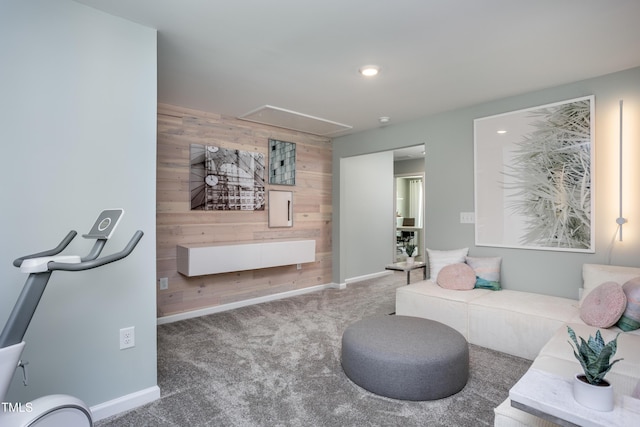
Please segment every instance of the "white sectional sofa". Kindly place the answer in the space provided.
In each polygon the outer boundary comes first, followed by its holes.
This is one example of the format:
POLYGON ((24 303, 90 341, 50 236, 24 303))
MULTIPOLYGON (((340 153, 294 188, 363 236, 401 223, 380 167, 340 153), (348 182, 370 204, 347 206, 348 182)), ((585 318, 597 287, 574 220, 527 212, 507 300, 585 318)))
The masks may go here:
MULTIPOLYGON (((459 290, 444 289, 429 279, 398 288, 396 295, 396 314, 421 317, 439 321, 456 329, 471 343, 534 361, 532 367, 569 379, 582 370, 568 342, 567 325, 572 327, 578 336, 587 337, 594 334, 598 328, 586 325, 580 318, 580 301, 547 295, 507 290, 494 291, 485 289, 459 290)), ((613 385, 616 394, 631 395, 640 380, 640 329, 629 332, 622 332, 618 340, 618 350, 614 358, 625 358, 616 364, 606 377, 613 385)), ((640 268, 622 267, 592 264, 584 264, 583 269, 583 300, 591 291, 604 282, 613 281, 621 285, 629 280, 640 276, 640 268)), ((495 426, 553 426, 554 424, 514 408, 508 398, 495 409, 495 426)), ((600 329, 605 341, 612 339, 621 330, 613 327, 606 330, 600 329)))

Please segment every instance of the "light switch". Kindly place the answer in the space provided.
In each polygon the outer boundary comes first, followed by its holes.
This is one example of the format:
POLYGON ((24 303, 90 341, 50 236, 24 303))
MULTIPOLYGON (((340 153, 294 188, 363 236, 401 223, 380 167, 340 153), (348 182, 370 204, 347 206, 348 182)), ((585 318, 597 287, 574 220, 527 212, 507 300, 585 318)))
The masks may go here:
POLYGON ((475 223, 475 213, 473 212, 461 212, 460 215, 460 223, 465 224, 470 224, 475 223))

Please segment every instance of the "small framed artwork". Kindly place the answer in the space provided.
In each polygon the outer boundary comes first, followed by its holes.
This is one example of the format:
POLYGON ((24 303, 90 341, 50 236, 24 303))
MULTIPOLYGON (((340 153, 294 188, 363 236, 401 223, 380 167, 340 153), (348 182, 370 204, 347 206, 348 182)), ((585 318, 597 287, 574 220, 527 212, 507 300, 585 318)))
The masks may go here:
POLYGON ((273 139, 269 139, 269 184, 284 185, 295 185, 296 159, 296 143, 281 141, 273 139))
POLYGON ((530 249, 581 252, 594 252, 594 202, 592 173, 594 160, 594 95, 478 119, 474 120, 475 172, 476 245, 530 249))
POLYGON ((293 193, 289 191, 269 190, 268 195, 268 223, 269 227, 293 227, 293 193))

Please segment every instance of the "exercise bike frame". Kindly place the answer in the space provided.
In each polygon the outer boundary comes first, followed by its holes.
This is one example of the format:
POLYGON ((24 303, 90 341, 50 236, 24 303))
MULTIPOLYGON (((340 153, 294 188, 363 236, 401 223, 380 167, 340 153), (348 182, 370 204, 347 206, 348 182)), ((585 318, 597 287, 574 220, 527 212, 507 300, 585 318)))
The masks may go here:
MULTIPOLYGON (((9 386, 17 368, 22 365, 20 359, 25 345, 24 336, 47 285, 53 271, 83 271, 99 267, 125 258, 132 252, 143 236, 143 231, 137 230, 124 249, 119 252, 99 258, 108 238, 98 238, 90 252, 85 257, 69 256, 58 256, 76 236, 77 232, 72 229, 55 248, 45 251, 21 257, 14 260, 13 265, 20 268, 24 272, 29 272, 28 278, 0 335, 0 403, 0 426, 26 426, 66 424, 79 416, 82 425, 93 425, 90 409, 80 400, 74 397, 65 395, 52 395, 33 400, 26 408, 19 406, 17 411, 7 411, 4 406, 9 404, 5 399, 9 386), (57 421, 41 422, 55 413, 57 421), (27 260, 33 260, 37 267, 25 267, 27 260)), ((85 238, 94 238, 90 234, 85 238)), ((26 370, 24 376, 26 382, 26 370)))

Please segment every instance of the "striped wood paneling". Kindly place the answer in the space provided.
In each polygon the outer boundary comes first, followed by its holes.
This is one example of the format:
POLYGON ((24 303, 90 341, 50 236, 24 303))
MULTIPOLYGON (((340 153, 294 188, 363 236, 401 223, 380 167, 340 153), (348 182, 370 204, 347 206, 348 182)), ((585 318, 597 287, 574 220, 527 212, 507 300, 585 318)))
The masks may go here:
POLYGON ((159 317, 332 282, 331 249, 332 212, 331 199, 331 139, 247 122, 214 114, 159 103, 158 110, 157 185, 157 278, 165 277, 169 279, 169 290, 158 290, 157 312, 159 317), (266 184, 266 191, 273 189, 294 191, 294 224, 292 228, 269 228, 267 224, 267 211, 191 211, 189 196, 189 145, 194 144, 216 145, 224 148, 263 152, 268 163, 268 138, 296 143, 296 186, 278 186, 266 184), (303 238, 316 240, 316 262, 302 265, 302 270, 296 270, 296 265, 187 278, 177 272, 176 246, 180 244, 197 243, 249 242, 262 240, 303 238))

